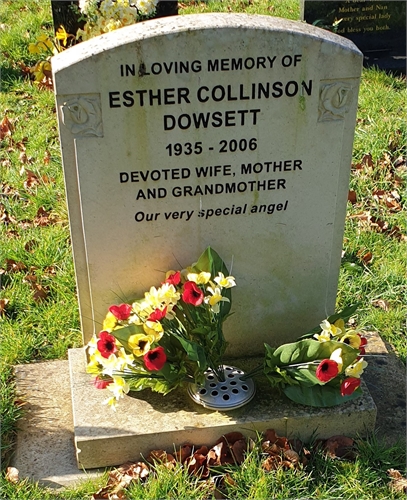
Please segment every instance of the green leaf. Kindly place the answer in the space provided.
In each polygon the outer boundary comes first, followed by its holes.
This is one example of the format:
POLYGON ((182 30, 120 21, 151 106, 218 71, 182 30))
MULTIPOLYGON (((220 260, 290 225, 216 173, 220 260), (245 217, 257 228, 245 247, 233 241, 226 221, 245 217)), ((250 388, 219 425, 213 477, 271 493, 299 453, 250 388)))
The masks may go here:
POLYGON ((322 342, 312 339, 304 339, 293 343, 283 345, 272 351, 266 349, 266 355, 265 362, 267 366, 283 366, 309 362, 317 360, 329 359, 332 353, 338 348, 342 348, 342 357, 344 368, 353 362, 359 354, 359 351, 344 343, 334 341, 322 342))
POLYGON ((180 336, 176 335, 177 338, 180 343, 185 351, 189 359, 198 363, 198 366, 204 371, 207 367, 207 361, 205 351, 202 346, 192 341, 187 340, 180 336))
POLYGON ((287 386, 282 389, 288 398, 297 403, 309 406, 320 407, 329 407, 338 405, 357 398, 361 396, 362 392, 360 388, 354 391, 354 393, 348 396, 341 396, 339 386, 335 386, 323 385, 325 386, 315 385, 310 387, 303 385, 290 385, 292 386, 287 386))

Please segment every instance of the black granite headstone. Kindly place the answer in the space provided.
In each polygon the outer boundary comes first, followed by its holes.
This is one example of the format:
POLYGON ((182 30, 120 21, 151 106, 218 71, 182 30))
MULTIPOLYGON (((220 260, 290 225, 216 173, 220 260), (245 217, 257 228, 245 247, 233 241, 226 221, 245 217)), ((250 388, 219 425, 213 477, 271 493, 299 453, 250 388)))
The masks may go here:
POLYGON ((302 19, 309 23, 332 31, 353 41, 363 53, 365 66, 377 66, 382 69, 402 74, 406 74, 406 0, 384 1, 380 0, 350 1, 336 1, 302 0, 302 19))

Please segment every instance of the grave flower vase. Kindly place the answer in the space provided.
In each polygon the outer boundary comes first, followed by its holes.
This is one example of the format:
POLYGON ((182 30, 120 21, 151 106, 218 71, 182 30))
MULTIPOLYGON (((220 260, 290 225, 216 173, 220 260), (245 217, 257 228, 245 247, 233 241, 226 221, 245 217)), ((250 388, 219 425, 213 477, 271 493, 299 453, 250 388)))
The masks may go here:
POLYGON ((202 385, 194 384, 190 384, 188 388, 188 395, 197 403, 208 409, 219 411, 230 411, 242 407, 251 401, 255 394, 255 386, 254 381, 250 378, 246 379, 242 370, 236 367, 228 365, 223 365, 216 371, 209 369, 205 371, 205 380, 202 385))

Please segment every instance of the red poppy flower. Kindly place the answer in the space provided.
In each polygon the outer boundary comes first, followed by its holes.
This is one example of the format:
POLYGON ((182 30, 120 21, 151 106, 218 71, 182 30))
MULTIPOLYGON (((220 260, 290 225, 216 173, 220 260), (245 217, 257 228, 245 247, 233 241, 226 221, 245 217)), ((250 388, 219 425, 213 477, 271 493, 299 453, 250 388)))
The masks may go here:
POLYGON ((351 377, 344 380, 341 385, 341 395, 343 396, 350 395, 359 387, 361 382, 359 378, 358 378, 351 377))
POLYGON ((118 349, 116 345, 116 340, 114 336, 105 331, 99 332, 99 339, 97 342, 97 348, 102 356, 108 359, 110 355, 116 353, 118 349))
POLYGON ((162 310, 161 310, 157 308, 154 312, 149 315, 148 320, 151 321, 156 322, 160 321, 164 318, 165 318, 167 311, 167 307, 166 307, 162 310))
POLYGON ((109 311, 119 320, 125 320, 129 318, 131 311, 131 305, 126 304, 122 304, 118 306, 114 305, 109 308, 109 311))
POLYGON ((187 303, 197 306, 201 305, 204 299, 204 294, 196 284, 195 282, 189 281, 184 284, 184 290, 182 296, 182 300, 187 303))
POLYGON ((316 376, 319 380, 323 382, 327 382, 334 378, 338 375, 339 371, 337 362, 329 359, 325 359, 320 362, 317 368, 316 372, 316 376))
POLYGON ((167 283, 175 286, 179 284, 181 279, 181 275, 180 271, 177 271, 166 278, 165 283, 167 283))
POLYGON ((365 347, 367 344, 367 339, 359 334, 357 334, 361 340, 360 347, 359 345, 360 354, 365 354, 365 347))
POLYGON ((102 379, 98 376, 94 379, 93 383, 94 385, 97 389, 105 389, 112 381, 111 379, 107 380, 106 379, 102 379))
POLYGON ((146 368, 151 371, 158 371, 162 369, 167 359, 165 352, 163 347, 160 346, 147 352, 143 357, 146 368))

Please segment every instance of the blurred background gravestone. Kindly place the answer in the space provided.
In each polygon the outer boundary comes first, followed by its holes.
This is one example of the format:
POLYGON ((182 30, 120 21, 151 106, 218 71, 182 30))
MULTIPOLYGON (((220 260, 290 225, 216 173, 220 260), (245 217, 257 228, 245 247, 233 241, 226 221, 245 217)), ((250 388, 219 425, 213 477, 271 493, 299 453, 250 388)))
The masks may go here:
POLYGON ((351 1, 326 1, 302 0, 301 7, 301 18, 310 24, 332 31, 353 41, 364 54, 364 66, 376 66, 384 70, 399 74, 406 74, 406 0, 383 1, 379 0, 351 1))
MULTIPOLYGON (((67 33, 75 34, 79 28, 83 28, 85 21, 80 19, 80 15, 78 15, 77 10, 79 7, 79 0, 51 0, 52 13, 55 33, 60 26, 64 27, 67 33)), ((155 18, 164 17, 178 14, 178 0, 163 0, 158 2, 156 11, 155 18)))

